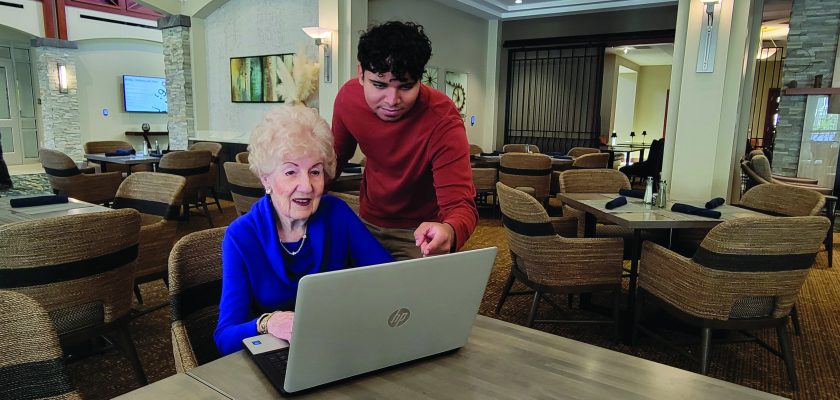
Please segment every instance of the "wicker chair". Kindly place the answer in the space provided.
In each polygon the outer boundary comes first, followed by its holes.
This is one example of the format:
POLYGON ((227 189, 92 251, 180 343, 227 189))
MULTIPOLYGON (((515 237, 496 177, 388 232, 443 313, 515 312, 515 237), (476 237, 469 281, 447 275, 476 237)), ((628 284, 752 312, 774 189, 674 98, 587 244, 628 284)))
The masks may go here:
POLYGON ((585 321, 613 323, 616 341, 619 333, 619 297, 621 292, 622 258, 623 242, 618 238, 595 239, 591 238, 565 238, 556 234, 548 215, 535 199, 500 182, 497 186, 506 234, 510 248, 512 261, 511 272, 495 312, 500 311, 508 295, 525 294, 524 292, 510 292, 514 281, 519 280, 535 291, 527 323, 529 327, 536 323, 561 323, 575 321, 535 320, 536 314, 543 293, 562 293, 566 294, 608 291, 613 294, 613 321, 585 321))
POLYGON ((221 227, 188 234, 179 240, 174 246, 169 259, 169 294, 171 309, 171 328, 173 349, 176 371, 182 373, 220 357, 213 338, 213 334, 218 321, 219 305, 221 294, 221 245, 226 227, 221 227))
POLYGON ((129 324, 134 266, 137 255, 140 215, 136 210, 124 209, 103 212, 73 215, 0 225, 0 270, 5 278, 0 282, 0 288, 17 291, 32 297, 48 312, 63 346, 86 342, 105 333, 116 333, 113 337, 116 345, 123 350, 133 365, 138 382, 145 385, 147 381, 130 335, 129 324))
MULTIPOLYGON (((610 169, 589 169, 585 170, 568 170, 560 174, 560 193, 614 193, 618 196, 619 189, 631 189, 630 183, 627 176, 618 171, 610 169)), ((632 237, 632 231, 618 226, 597 224, 596 229, 596 236, 620 236, 626 238, 632 237)), ((585 219, 585 213, 568 205, 563 204, 563 216, 576 218, 578 222, 578 237, 584 237, 585 219)))
POLYGON ((243 151, 245 152, 240 152, 236 154, 235 159, 236 162, 239 163, 248 164, 249 162, 249 152, 247 151, 243 151))
POLYGON ((56 399, 60 400, 81 399, 64 367, 63 355, 58 338, 48 314, 35 300, 23 294, 12 291, 0 290, 0 324, 3 328, 0 332, 0 369, 7 371, 0 380, 0 398, 7 399, 17 398, 22 399, 56 399))
POLYGON ((522 144, 504 144, 502 151, 505 153, 529 153, 529 149, 531 153, 540 153, 540 149, 536 145, 522 144))
MULTIPOLYGON (((778 180, 783 182, 787 182, 797 184, 801 184, 818 185, 818 179, 803 177, 790 177, 778 175, 771 175, 773 179, 778 180)), ((764 150, 760 149, 757 149, 750 151, 746 158, 748 160, 752 160, 752 158, 758 155, 766 156, 764 150)), ((767 159, 769 164, 769 157, 768 159, 767 159)))
POLYGON ((540 202, 546 204, 550 191, 550 182, 552 170, 551 159, 548 155, 540 154, 516 153, 506 154, 500 156, 499 181, 510 187, 519 188, 531 188, 528 192, 540 202))
POLYGON ((609 160, 609 153, 590 153, 588 154, 584 154, 578 157, 573 161, 572 168, 577 169, 603 169, 608 168, 609 160))
POLYGON ((190 151, 177 151, 164 154, 160 161, 158 171, 159 172, 182 176, 186 178, 186 182, 183 192, 182 201, 184 216, 189 219, 190 208, 202 207, 204 216, 208 219, 211 228, 213 226, 212 217, 207 207, 205 190, 207 181, 206 175, 210 170, 212 155, 209 151, 202 150, 190 151))
POLYGON ((750 182, 749 187, 760 184, 767 183, 773 183, 777 184, 801 187, 826 195, 832 195, 832 189, 814 184, 808 182, 804 180, 801 181, 782 178, 772 175, 772 170, 769 161, 766 156, 759 154, 754 156, 748 161, 742 161, 741 164, 742 171, 746 174, 750 182))
POLYGON ((495 213, 496 206, 498 203, 496 191, 496 183, 498 180, 498 170, 495 168, 472 168, 472 178, 476 194, 476 203, 491 206, 495 213), (492 204, 487 202, 488 196, 492 196, 493 200, 492 204))
MULTIPOLYGON (((640 263, 645 267, 638 280, 639 289, 633 339, 640 332, 656 335, 640 324, 639 315, 644 302, 653 302, 684 321, 701 327, 700 373, 707 374, 711 333, 713 329, 740 330, 776 328, 781 351, 770 350, 783 358, 792 388, 796 391, 797 385, 786 322, 799 292, 806 279, 829 224, 825 217, 794 217, 740 218, 723 222, 711 230, 694 256, 687 258, 651 242, 644 242, 640 263)), ((759 343, 770 349, 764 342, 759 343)))
MULTIPOLYGON (((220 214, 223 214, 223 210, 221 207, 215 187, 218 180, 220 166, 218 164, 219 160, 219 156, 222 150, 222 146, 220 143, 212 142, 198 142, 189 146, 188 150, 195 151, 208 151, 212 154, 212 159, 208 173, 202 175, 204 182, 204 190, 208 190, 214 199, 214 203, 217 207, 220 214)), ((206 192, 202 195, 206 196, 206 192)))
POLYGON ((239 214, 243 215, 249 211, 253 204, 265 195, 265 189, 259 178, 249 169, 249 164, 226 162, 224 166, 225 171, 229 184, 232 198, 236 209, 239 214))
POLYGON ((479 146, 474 144, 470 144, 469 150, 469 154, 472 156, 476 156, 480 155, 483 151, 483 149, 479 146))
POLYGON ((586 154, 595 154, 600 153, 599 149, 587 147, 572 147, 567 153, 568 156, 575 158, 579 157, 586 154))
POLYGON ((168 257, 177 236, 178 218, 182 192, 186 182, 184 177, 162 173, 140 172, 128 176, 121 185, 114 200, 113 209, 134 208, 141 213, 141 224, 137 262, 134 274, 134 291, 139 303, 144 304, 139 287, 140 284, 160 279, 167 280, 167 265, 168 257))
POLYGON ((114 172, 91 174, 83 174, 72 159, 62 152, 41 148, 39 152, 40 159, 53 191, 80 200, 97 204, 109 204, 113 199, 122 180, 122 173, 114 172))
MULTIPOLYGON (((123 141, 89 141, 84 144, 84 150, 86 154, 109 153, 119 151, 135 151, 134 147, 129 142, 123 141)), ((110 172, 130 172, 149 171, 149 164, 126 165, 111 163, 107 166, 110 172)), ((101 171, 101 165, 94 161, 90 161, 87 163, 99 166, 101 171)))

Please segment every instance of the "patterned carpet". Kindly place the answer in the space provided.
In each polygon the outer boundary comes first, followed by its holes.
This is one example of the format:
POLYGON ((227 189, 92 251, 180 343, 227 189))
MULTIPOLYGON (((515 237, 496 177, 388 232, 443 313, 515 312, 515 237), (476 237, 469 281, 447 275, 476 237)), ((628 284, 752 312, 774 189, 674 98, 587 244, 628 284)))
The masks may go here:
MULTIPOLYGON (((797 399, 840 399, 840 316, 840 268, 827 269, 826 254, 825 250, 819 254, 798 302, 803 335, 791 337, 800 388, 796 394, 789 390, 782 361, 754 343, 731 344, 714 346, 711 352, 710 376, 776 394, 797 399)), ((509 271, 510 260, 503 229, 498 219, 484 214, 478 228, 467 244, 467 249, 498 246, 499 252, 480 309, 481 314, 524 325, 531 300, 523 296, 509 298, 500 315, 495 316, 494 309, 509 271)), ((75 382, 86 399, 108 399, 138 387, 127 359, 114 349, 70 363, 68 367, 75 382)), ((163 308, 132 320, 131 331, 146 373, 152 383, 175 373, 171 346, 168 308, 163 308)), ((613 343, 609 325, 574 325, 561 326, 543 325, 535 328, 566 337, 691 371, 698 370, 694 362, 665 348, 651 339, 643 336, 635 347, 613 343)), ((167 301, 167 289, 160 280, 141 286, 146 304, 159 304, 167 301)), ((215 226, 228 224, 235 215, 232 203, 223 201, 224 216, 213 210, 215 226)), ((207 228, 207 220, 193 217, 189 222, 183 222, 179 229, 182 234, 207 228)), ((772 345, 776 345, 775 333, 766 332, 758 335, 772 345)), ((667 334, 690 338, 686 330, 672 329, 667 334)), ((593 303, 609 305, 607 298, 594 295, 593 303)), ((555 311, 546 306, 540 309, 540 315, 550 315, 555 311)), ((553 298, 558 304, 566 305, 566 298, 553 298)), ((582 313, 575 308, 568 315, 575 316, 582 313)), ((653 314, 647 318, 664 319, 661 315, 653 314)), ((35 179, 29 175, 16 179, 35 179)), ((835 241, 840 241, 840 235, 835 234, 835 241)))
POLYGON ((5 196, 20 196, 27 195, 48 194, 53 192, 47 179, 46 174, 41 173, 39 174, 17 175, 11 176, 13 184, 13 188, 6 190, 0 190, 0 195, 5 196))

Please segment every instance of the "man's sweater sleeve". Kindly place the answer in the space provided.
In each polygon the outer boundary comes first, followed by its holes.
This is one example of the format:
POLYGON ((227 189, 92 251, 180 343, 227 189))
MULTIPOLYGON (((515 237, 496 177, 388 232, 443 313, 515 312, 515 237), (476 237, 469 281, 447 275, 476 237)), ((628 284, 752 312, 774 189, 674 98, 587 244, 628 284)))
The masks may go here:
POLYGON ((456 249, 460 249, 468 239, 477 226, 478 214, 474 199, 475 193, 469 156, 469 145, 463 123, 460 119, 444 119, 437 128, 429 145, 434 183, 441 221, 450 224, 454 229, 456 236, 456 249))

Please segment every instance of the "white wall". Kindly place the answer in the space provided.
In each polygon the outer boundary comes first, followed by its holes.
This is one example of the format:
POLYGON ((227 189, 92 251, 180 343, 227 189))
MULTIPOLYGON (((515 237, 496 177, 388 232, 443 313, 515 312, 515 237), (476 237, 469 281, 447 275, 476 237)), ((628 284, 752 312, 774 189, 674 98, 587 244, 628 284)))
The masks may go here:
MULTIPOLYGON (((620 143, 631 140, 629 134, 633 129, 634 114, 636 109, 636 93, 638 74, 634 72, 621 72, 619 76, 617 84, 616 98, 616 106, 614 130, 618 133, 617 142, 620 143)), ((635 139, 639 140, 642 138, 638 137, 635 139)))
POLYGON ((277 104, 269 103, 231 103, 229 61, 231 57, 255 56, 305 51, 311 59, 316 59, 317 51, 314 41, 305 34, 301 28, 318 25, 318 0, 231 0, 209 15, 205 21, 205 38, 207 46, 206 67, 207 83, 196 82, 197 86, 203 84, 207 86, 208 109, 207 117, 209 130, 220 131, 250 132, 261 119, 264 113, 277 104))
POLYGON ((75 41, 90 39, 101 39, 105 38, 112 39, 120 38, 127 39, 137 39, 162 42, 162 33, 157 28, 156 21, 152 20, 103 12, 94 10, 72 7, 66 7, 66 12, 68 40, 75 41), (84 15, 111 20, 121 21, 147 27, 129 25, 80 17, 84 15))
POLYGON ((0 6, 0 26, 6 26, 29 34, 33 36, 44 37, 43 8, 41 1, 27 0, 20 0, 16 3, 24 5, 22 8, 0 6))
POLYGON ((483 143, 485 135, 491 135, 492 116, 486 115, 485 102, 495 100, 486 96, 487 88, 486 70, 487 62, 488 21, 432 1, 398 0, 370 0, 368 6, 369 24, 375 24, 393 20, 411 21, 422 25, 432 44, 432 56, 428 65, 438 67, 439 89, 443 90, 445 71, 450 70, 469 73, 468 78, 466 100, 467 104, 465 124, 469 143, 483 143), (476 126, 470 126, 470 118, 473 114, 476 118, 476 126))
POLYGON ((665 114, 667 96, 670 83, 671 65, 661 66, 641 66, 638 72, 638 77, 636 95, 636 107, 633 128, 639 135, 642 131, 647 131, 646 143, 662 137, 665 114))
MULTIPOLYGON (((81 137, 83 143, 94 140, 127 140, 139 149, 142 142, 142 137, 126 137, 124 131, 139 131, 143 122, 149 122, 152 131, 166 131, 167 114, 129 113, 124 112, 122 89, 122 74, 133 75, 164 77, 164 62, 161 44, 142 40, 108 39, 78 41, 76 76, 79 100, 81 137), (102 111, 106 107, 109 111, 109 116, 103 116, 102 111)), ((168 142, 165 136, 150 138, 159 140, 162 147, 168 142)))

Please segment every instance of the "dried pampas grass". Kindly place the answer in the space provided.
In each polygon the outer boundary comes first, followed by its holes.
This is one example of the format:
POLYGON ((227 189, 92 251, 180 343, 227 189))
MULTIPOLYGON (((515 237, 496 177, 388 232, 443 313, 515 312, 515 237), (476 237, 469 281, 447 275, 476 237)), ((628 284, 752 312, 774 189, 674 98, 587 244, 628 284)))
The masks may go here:
POLYGON ((291 69, 286 63, 281 63, 277 69, 280 81, 279 90, 285 102, 292 105, 299 104, 307 105, 318 94, 319 75, 320 67, 319 63, 311 61, 306 55, 302 49, 292 59, 291 69))

